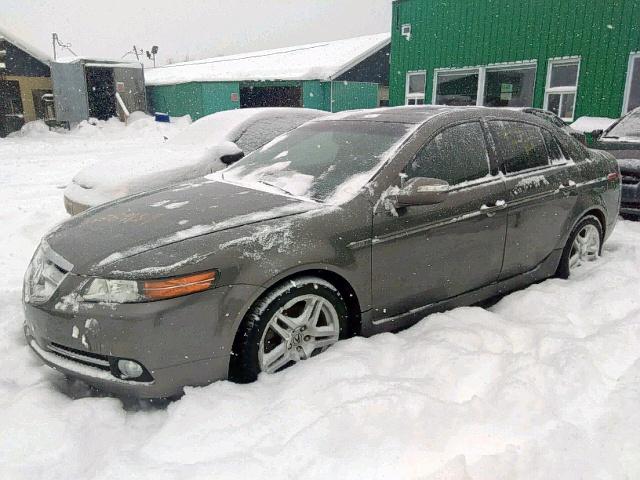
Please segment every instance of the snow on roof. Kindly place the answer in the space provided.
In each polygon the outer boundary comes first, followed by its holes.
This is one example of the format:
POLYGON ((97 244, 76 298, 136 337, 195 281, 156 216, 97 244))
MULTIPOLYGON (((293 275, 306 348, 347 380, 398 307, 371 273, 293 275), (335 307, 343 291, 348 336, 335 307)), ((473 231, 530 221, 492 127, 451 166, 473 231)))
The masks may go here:
POLYGON ((142 62, 136 61, 128 61, 120 59, 113 59, 96 57, 74 56, 66 56, 62 57, 59 57, 53 62, 65 64, 78 63, 83 63, 89 66, 120 67, 137 68, 143 68, 142 62))
POLYGON ((145 71, 145 80, 147 85, 167 85, 193 82, 283 80, 331 80, 390 43, 390 34, 385 33, 336 41, 311 44, 240 54, 218 57, 163 66, 145 71))
POLYGON ((36 48, 30 44, 24 41, 13 34, 1 28, 0 29, 0 39, 4 39, 15 46, 38 60, 43 63, 48 65, 51 61, 51 57, 44 52, 36 48))

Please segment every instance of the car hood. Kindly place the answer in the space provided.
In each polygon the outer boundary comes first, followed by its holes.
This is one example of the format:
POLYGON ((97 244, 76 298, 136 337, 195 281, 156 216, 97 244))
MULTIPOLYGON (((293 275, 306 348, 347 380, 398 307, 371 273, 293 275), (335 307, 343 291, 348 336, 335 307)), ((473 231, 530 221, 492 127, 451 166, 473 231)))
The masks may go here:
POLYGON ((640 176, 640 154, 636 158, 630 159, 632 158, 626 159, 618 159, 618 163, 622 174, 632 174, 636 176, 640 176))
POLYGON ((108 272, 110 265, 123 259, 184 240, 250 224, 292 215, 319 208, 321 204, 289 196, 262 191, 224 182, 201 178, 186 184, 173 186, 124 198, 87 211, 62 223, 44 237, 50 248, 74 265, 71 272, 82 275, 108 272))
POLYGON ((89 206, 94 206, 129 195, 199 177, 221 169, 226 166, 219 160, 221 156, 239 152, 239 148, 230 141, 211 146, 177 146, 166 144, 160 148, 151 150, 134 158, 115 159, 107 163, 90 165, 77 173, 65 191, 65 196, 73 202, 89 206))

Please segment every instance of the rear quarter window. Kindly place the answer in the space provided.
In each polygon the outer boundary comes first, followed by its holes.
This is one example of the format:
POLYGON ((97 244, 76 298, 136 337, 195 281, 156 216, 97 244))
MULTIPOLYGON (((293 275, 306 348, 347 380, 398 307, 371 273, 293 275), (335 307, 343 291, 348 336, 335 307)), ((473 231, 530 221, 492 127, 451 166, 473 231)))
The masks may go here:
POLYGON ((565 156, 558 142, 552 134, 547 130, 543 128, 541 130, 547 150, 548 150, 549 158, 552 164, 564 163, 566 160, 565 156))
POLYGON ((549 165, 549 158, 541 129, 537 126, 525 123, 512 121, 489 121, 491 134, 495 144, 497 153, 502 163, 505 173, 515 173, 549 165))

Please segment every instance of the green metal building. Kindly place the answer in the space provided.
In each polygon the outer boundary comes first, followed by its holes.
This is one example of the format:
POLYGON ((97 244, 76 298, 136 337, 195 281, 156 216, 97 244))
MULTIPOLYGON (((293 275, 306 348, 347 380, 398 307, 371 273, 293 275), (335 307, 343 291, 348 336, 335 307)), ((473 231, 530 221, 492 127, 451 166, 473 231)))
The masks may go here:
POLYGON ((241 108, 275 106, 313 108, 332 112, 360 108, 373 108, 388 102, 390 34, 382 34, 350 39, 214 58, 171 65, 145 70, 147 96, 154 111, 179 116, 188 114, 195 119, 220 111, 241 108))
POLYGON ((519 107, 530 106, 552 110, 567 121, 583 116, 617 117, 640 105, 640 0, 394 0, 393 7, 390 88, 391 105, 420 104, 478 105, 519 107))

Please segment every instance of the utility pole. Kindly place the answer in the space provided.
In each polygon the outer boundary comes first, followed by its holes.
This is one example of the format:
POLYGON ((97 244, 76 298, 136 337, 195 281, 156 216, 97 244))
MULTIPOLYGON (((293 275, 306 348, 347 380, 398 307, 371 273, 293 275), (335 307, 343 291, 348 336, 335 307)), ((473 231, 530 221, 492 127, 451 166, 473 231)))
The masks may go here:
POLYGON ((57 54, 56 47, 58 46, 62 48, 63 50, 66 49, 70 51, 74 56, 78 56, 77 55, 70 47, 71 47, 71 43, 62 43, 59 38, 58 34, 54 32, 52 35, 53 57, 54 61, 57 59, 57 54))

